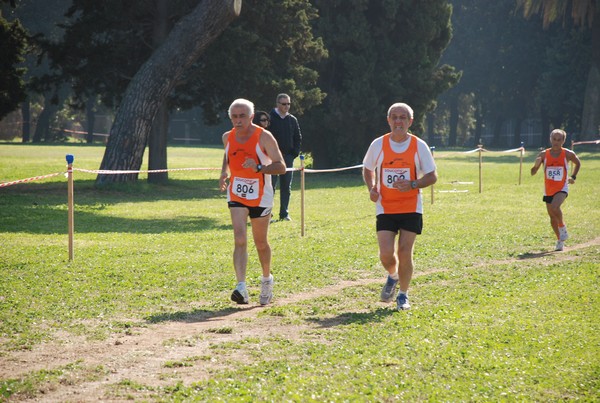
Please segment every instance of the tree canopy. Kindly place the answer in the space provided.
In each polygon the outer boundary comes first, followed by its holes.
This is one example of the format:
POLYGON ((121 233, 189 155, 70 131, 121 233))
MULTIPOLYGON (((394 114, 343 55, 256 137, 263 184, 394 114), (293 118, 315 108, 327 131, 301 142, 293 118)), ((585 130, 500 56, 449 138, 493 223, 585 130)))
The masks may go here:
POLYGON ((528 18, 536 14, 542 14, 544 29, 557 20, 561 18, 563 27, 568 26, 569 14, 575 26, 589 27, 591 38, 591 56, 588 65, 589 66, 583 100, 583 110, 581 120, 582 139, 594 139, 600 137, 600 8, 597 0, 517 0, 518 7, 523 9, 524 16, 528 18))
POLYGON ((417 136, 422 134, 425 114, 435 108, 437 97, 457 82, 460 75, 449 65, 439 65, 440 58, 451 38, 451 7, 447 1, 433 0, 416 2, 407 0, 392 1, 340 0, 314 0, 320 15, 316 29, 317 34, 323 37, 330 56, 317 69, 322 73, 318 84, 328 95, 324 103, 301 121, 307 140, 307 146, 312 152, 316 165, 329 166, 360 162, 370 142, 376 137, 389 131, 386 121, 387 110, 392 103, 401 101, 410 104, 415 112, 415 122, 412 129, 417 136))
POLYGON ((0 12, 0 120, 8 114, 18 108, 19 104, 26 98, 25 83, 23 79, 26 69, 20 65, 24 60, 28 43, 26 32, 18 20, 9 23, 0 12))

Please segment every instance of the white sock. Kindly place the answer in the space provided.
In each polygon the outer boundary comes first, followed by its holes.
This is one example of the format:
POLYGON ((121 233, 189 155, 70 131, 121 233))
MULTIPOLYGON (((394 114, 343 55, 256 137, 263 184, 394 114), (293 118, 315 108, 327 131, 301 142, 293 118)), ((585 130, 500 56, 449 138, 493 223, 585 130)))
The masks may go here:
POLYGON ((269 277, 266 277, 262 276, 262 280, 263 282, 267 282, 271 280, 272 279, 272 275, 270 273, 269 277))
POLYGON ((397 280, 399 279, 399 276, 397 271, 393 274, 389 275, 392 279, 397 280))
POLYGON ((236 289, 241 290, 246 289, 246 282, 244 281, 240 282, 239 281, 236 287, 236 289))

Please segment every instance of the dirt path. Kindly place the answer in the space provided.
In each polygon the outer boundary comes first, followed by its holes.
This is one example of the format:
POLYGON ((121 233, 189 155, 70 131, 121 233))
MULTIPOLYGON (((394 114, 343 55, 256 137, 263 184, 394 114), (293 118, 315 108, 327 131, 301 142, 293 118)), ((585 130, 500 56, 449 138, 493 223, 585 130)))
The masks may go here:
MULTIPOLYGON (((278 318, 258 316, 262 309, 257 304, 242 308, 189 316, 181 321, 163 322, 133 329, 130 335, 117 334, 102 342, 90 342, 81 337, 74 338, 70 335, 57 335, 57 341, 36 346, 33 350, 10 352, 0 358, 0 379, 18 379, 33 371, 50 370, 77 362, 81 369, 72 372, 78 377, 61 380, 60 385, 50 386, 32 399, 23 399, 19 396, 12 396, 12 401, 60 402, 107 401, 131 401, 131 396, 119 396, 110 388, 122 381, 131 381, 154 387, 172 385, 179 380, 186 386, 193 382, 209 378, 212 372, 228 367, 233 362, 249 362, 249 357, 237 350, 228 353, 228 360, 211 360, 211 346, 224 342, 234 342, 251 336, 267 340, 271 336, 295 338, 307 336, 305 331, 320 325, 304 322, 300 325, 282 324, 278 318), (169 362, 180 363, 191 357, 202 359, 189 366, 164 366, 169 362), (94 368, 102 368, 107 371, 91 380, 85 375, 94 373, 94 368)), ((348 281, 286 298, 276 298, 274 306, 284 306, 329 295, 345 288, 383 283, 382 277, 348 281)), ((513 263, 535 258, 542 265, 577 259, 577 256, 567 253, 541 252, 493 262, 487 261, 481 265, 513 263)), ((569 247, 567 252, 600 245, 600 237, 588 242, 569 247)), ((415 277, 432 274, 433 271, 415 273, 415 277)))

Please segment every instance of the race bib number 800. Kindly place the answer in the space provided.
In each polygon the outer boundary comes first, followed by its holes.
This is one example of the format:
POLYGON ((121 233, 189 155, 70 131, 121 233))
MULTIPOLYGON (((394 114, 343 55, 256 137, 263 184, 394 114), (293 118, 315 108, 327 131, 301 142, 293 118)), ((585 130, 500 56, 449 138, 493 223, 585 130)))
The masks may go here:
POLYGON ((237 196, 244 199, 249 200, 256 200, 259 196, 259 180, 257 179, 242 178, 236 177, 233 182, 232 187, 232 193, 237 196))
POLYGON ((410 180, 410 168, 383 168, 383 185, 389 188, 393 188, 393 183, 399 180, 410 180))
POLYGON ((563 179, 564 171, 564 167, 547 167, 546 170, 546 178, 550 180, 557 181, 562 181, 563 179))

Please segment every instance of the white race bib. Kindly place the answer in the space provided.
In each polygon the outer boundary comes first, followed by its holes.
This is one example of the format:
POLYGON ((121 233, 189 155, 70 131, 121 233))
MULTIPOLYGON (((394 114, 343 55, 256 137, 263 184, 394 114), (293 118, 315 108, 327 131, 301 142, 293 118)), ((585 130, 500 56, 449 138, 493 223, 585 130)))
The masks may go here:
POLYGON ((254 200, 258 199, 259 195, 259 179, 255 179, 235 177, 233 182, 231 188, 232 193, 238 197, 248 200, 254 200))
POLYGON ((564 172, 564 167, 560 166, 556 167, 546 167, 546 178, 553 181, 561 181, 563 180, 564 172))
POLYGON ((393 188, 393 183, 401 179, 406 180, 410 180, 410 168, 383 168, 383 185, 388 188, 393 188))

